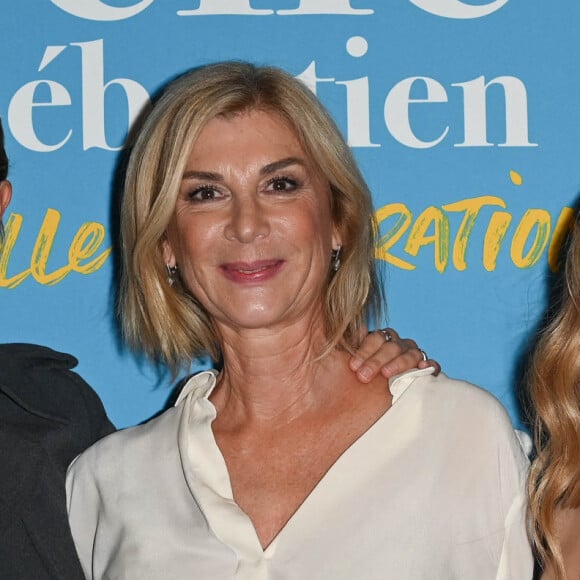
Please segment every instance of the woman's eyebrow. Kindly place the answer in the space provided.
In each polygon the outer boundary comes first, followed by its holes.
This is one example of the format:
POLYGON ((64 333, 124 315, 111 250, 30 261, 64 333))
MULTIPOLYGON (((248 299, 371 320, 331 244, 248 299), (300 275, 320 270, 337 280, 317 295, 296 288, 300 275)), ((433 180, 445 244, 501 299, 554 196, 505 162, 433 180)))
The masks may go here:
MULTIPOLYGON (((289 157, 267 164, 260 169, 260 174, 264 175, 279 171, 291 165, 299 165, 305 167, 306 163, 304 159, 297 157, 289 157)), ((223 181, 224 179, 222 174, 214 172, 193 170, 186 170, 182 176, 182 180, 193 179, 204 181, 223 181)))
POLYGON ((306 166, 305 160, 298 157, 289 157, 271 163, 264 166, 260 169, 260 174, 264 175, 276 172, 287 167, 291 165, 300 165, 304 167, 306 166))
POLYGON ((221 174, 212 172, 191 170, 188 170, 183 173, 182 180, 191 179, 196 179, 204 181, 223 181, 223 177, 221 174))

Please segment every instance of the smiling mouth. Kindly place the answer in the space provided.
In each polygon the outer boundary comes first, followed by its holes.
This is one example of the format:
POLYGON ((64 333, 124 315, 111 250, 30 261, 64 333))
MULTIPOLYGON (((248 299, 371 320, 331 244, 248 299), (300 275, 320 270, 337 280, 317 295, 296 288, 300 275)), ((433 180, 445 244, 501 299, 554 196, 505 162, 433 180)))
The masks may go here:
POLYGON ((249 263, 243 262, 221 264, 220 269, 227 279, 238 283, 257 282, 261 282, 269 279, 275 276, 280 270, 285 262, 282 260, 277 259, 275 260, 263 260, 249 263))

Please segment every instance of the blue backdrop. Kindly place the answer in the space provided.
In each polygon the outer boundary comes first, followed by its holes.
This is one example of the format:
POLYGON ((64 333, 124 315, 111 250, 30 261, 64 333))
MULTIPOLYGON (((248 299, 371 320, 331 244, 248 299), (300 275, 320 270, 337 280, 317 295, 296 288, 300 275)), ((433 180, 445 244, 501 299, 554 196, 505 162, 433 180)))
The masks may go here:
POLYGON ((571 0, 555 3, 521 0, 31 0, 2 6, 0 113, 4 123, 15 195, 5 220, 7 235, 0 254, 1 342, 33 341, 76 354, 80 373, 98 390, 113 421, 121 427, 142 421, 163 407, 172 380, 123 349, 114 318, 114 260, 109 250, 114 233, 112 196, 114 172, 132 120, 166 81, 188 68, 216 60, 236 58, 280 66, 306 81, 331 111, 350 142, 372 189, 381 229, 377 257, 385 263, 389 323, 403 335, 410 335, 453 376, 465 378, 490 390, 504 402, 516 423, 520 421, 514 395, 520 358, 545 309, 551 271, 557 267, 557 248, 569 225, 580 184, 579 144, 580 132, 580 49, 577 41, 580 4, 571 0))

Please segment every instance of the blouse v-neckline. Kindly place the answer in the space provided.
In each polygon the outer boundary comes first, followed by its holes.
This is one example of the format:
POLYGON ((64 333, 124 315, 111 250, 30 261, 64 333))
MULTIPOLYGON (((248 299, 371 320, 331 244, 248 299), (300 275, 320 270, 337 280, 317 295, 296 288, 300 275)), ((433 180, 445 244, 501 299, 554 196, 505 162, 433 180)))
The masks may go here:
POLYGON ((217 413, 209 398, 216 385, 217 372, 210 370, 197 374, 186 383, 176 403, 185 406, 179 427, 178 442, 185 478, 193 497, 215 536, 237 554, 240 564, 235 578, 242 580, 264 576, 267 560, 275 555, 277 546, 306 518, 311 510, 310 506, 317 504, 317 497, 334 493, 339 490, 342 479, 357 473, 360 458, 368 462, 368 455, 363 452, 367 441, 378 438, 386 445, 388 432, 402 406, 399 400, 416 377, 432 373, 433 368, 409 371, 391 379, 389 387, 393 398, 391 406, 358 438, 342 452, 299 505, 266 548, 262 548, 258 535, 250 518, 235 502, 226 463, 213 434, 211 425, 217 413))

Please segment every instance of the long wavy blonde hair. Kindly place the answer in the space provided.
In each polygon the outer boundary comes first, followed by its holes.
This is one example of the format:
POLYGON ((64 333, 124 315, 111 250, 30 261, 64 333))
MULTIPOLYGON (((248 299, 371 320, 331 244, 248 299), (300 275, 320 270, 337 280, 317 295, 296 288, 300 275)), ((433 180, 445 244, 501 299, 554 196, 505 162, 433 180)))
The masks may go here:
POLYGON ((532 464, 528 485, 532 532, 536 549, 542 563, 551 567, 559 580, 566 578, 560 544, 557 536, 555 520, 558 510, 580 507, 580 224, 576 222, 566 258, 564 281, 560 301, 555 316, 542 333, 533 356, 529 379, 530 399, 534 414, 535 439, 537 455, 532 464))

